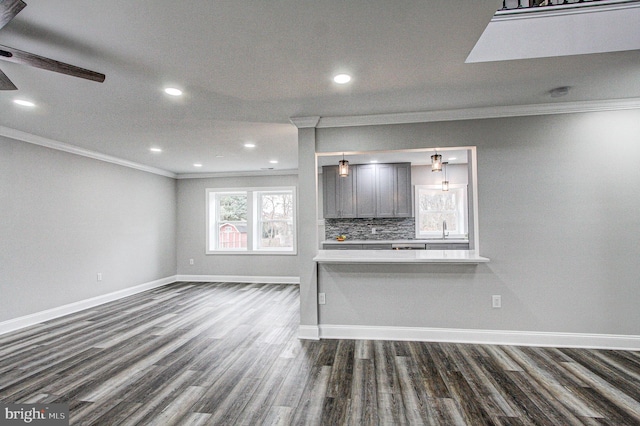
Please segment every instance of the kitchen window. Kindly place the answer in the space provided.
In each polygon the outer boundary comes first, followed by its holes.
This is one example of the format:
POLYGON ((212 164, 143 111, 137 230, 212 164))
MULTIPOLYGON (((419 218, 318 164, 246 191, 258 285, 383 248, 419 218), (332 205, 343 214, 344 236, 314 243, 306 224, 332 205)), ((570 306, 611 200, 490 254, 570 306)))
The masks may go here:
POLYGON ((258 254, 262 253, 283 254, 295 254, 296 250, 295 195, 295 188, 288 187, 253 189, 249 188, 229 189, 207 189, 207 254, 226 253, 245 253, 258 254))
POLYGON ((415 204, 416 238, 437 238, 443 236, 443 226, 446 221, 446 232, 447 238, 468 238, 468 208, 467 185, 450 184, 449 191, 443 191, 441 185, 415 185, 415 204))

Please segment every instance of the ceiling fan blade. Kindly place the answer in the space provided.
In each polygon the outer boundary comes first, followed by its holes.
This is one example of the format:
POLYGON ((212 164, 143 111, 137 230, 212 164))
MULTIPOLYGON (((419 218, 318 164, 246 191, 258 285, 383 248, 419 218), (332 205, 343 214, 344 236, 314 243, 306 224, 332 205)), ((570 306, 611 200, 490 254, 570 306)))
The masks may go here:
POLYGON ((5 74, 0 70, 0 90, 17 90, 17 88, 5 74))
POLYGON ((99 82, 105 81, 105 75, 97 72, 75 66, 12 48, 0 45, 0 60, 2 60, 31 66, 72 76, 99 82))
POLYGON ((4 27, 8 23, 26 6, 25 2, 21 0, 0 0, 0 28, 4 27))

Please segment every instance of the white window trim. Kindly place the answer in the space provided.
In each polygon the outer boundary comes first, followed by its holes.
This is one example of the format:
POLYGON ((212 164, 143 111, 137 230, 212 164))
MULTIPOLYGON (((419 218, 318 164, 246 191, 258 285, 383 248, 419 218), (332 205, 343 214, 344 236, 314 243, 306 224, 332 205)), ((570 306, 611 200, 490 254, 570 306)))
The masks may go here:
POLYGON ((206 241, 205 254, 212 255, 297 255, 297 237, 298 233, 297 224, 297 196, 296 187, 292 186, 283 186, 281 187, 249 187, 227 188, 207 188, 205 202, 206 211, 205 226, 206 241), (286 191, 291 191, 293 199, 293 207, 292 228, 294 233, 293 238, 293 246, 291 249, 269 248, 256 249, 257 244, 254 244, 254 235, 257 231, 258 221, 256 217, 258 207, 254 205, 257 197, 257 192, 282 192, 286 191), (246 193, 247 197, 247 249, 230 249, 222 250, 218 249, 210 250, 211 244, 215 239, 214 234, 215 230, 211 225, 215 223, 214 212, 211 208, 211 194, 226 193, 233 194, 246 193))
MULTIPOLYGON (((419 193, 421 189, 425 189, 442 191, 442 185, 415 185, 414 190, 414 196, 415 204, 414 208, 415 226, 415 233, 416 239, 432 238, 441 236, 441 231, 424 232, 420 232, 419 222, 420 218, 420 212, 419 193)), ((451 239, 462 238, 468 239, 469 227, 469 219, 468 215, 469 209, 468 190, 466 184, 449 184, 449 189, 462 189, 463 195, 463 199, 466 200, 460 211, 462 223, 467 225, 462 227, 465 232, 456 234, 450 233, 447 234, 447 238, 451 239)))

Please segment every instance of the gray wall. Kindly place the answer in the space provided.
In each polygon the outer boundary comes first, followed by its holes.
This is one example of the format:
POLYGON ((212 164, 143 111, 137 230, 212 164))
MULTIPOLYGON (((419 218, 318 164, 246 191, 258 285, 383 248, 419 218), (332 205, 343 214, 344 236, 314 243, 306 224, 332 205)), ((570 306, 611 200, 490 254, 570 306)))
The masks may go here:
MULTIPOLYGON (((178 209, 177 270, 179 275, 220 275, 278 277, 298 277, 297 255, 246 254, 242 255, 224 254, 206 254, 206 188, 215 188, 265 187, 280 186, 297 186, 297 175, 283 175, 279 176, 233 177, 212 178, 178 179, 178 209), (194 259, 194 265, 189 265, 189 259, 194 259)), ((303 238, 305 233, 298 228, 298 239, 303 238)))
POLYGON ((0 139, 0 321, 11 319, 175 275, 176 265, 175 259, 176 185, 174 180, 124 167, 1 137, 0 139), (103 281, 97 282, 97 272, 103 273, 103 281))
MULTIPOLYGON (((325 266, 320 269, 320 291, 327 291, 327 304, 320 307, 320 324, 405 326, 640 335, 640 166, 640 110, 399 125, 322 129, 316 129, 317 152, 329 152, 431 147, 477 146, 480 244, 480 254, 491 259, 489 264, 475 266, 370 267, 325 266), (492 294, 502 294, 503 309, 491 309, 492 294)), ((315 308, 303 304, 302 310, 315 308)))

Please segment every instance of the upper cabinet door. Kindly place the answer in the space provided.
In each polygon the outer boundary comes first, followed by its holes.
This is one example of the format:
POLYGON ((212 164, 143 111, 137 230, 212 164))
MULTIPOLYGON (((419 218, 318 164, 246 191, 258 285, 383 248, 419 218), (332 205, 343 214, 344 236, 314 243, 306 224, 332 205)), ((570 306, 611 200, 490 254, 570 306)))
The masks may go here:
POLYGON ((399 164, 394 164, 395 186, 395 198, 394 213, 395 217, 413 217, 412 199, 411 170, 411 164, 407 163, 401 163, 399 164))
POLYGON ((323 218, 356 218, 356 194, 355 177, 357 172, 355 167, 350 168, 349 176, 341 177, 338 174, 338 166, 323 166, 323 218))
POLYGON ((365 165, 357 165, 356 190, 357 200, 356 204, 357 212, 357 217, 362 218, 371 218, 376 217, 376 165, 372 164, 365 165))
POLYGON ((377 168, 377 217, 411 217, 413 212, 412 205, 411 180, 411 167, 410 163, 399 163, 395 164, 379 164, 377 168))
POLYGON ((376 217, 395 217, 395 208, 394 208, 396 192, 395 187, 395 164, 377 164, 376 192, 377 196, 376 205, 376 217))
MULTIPOLYGON (((340 197, 341 214, 340 217, 345 218, 353 218, 357 217, 357 193, 356 184, 359 173, 358 169, 355 167, 349 167, 349 176, 342 177, 338 176, 337 178, 340 197)), ((336 171, 336 177, 337 175, 337 169, 336 171)))
POLYGON ((323 218, 340 218, 340 200, 338 192, 338 166, 323 166, 323 218))

